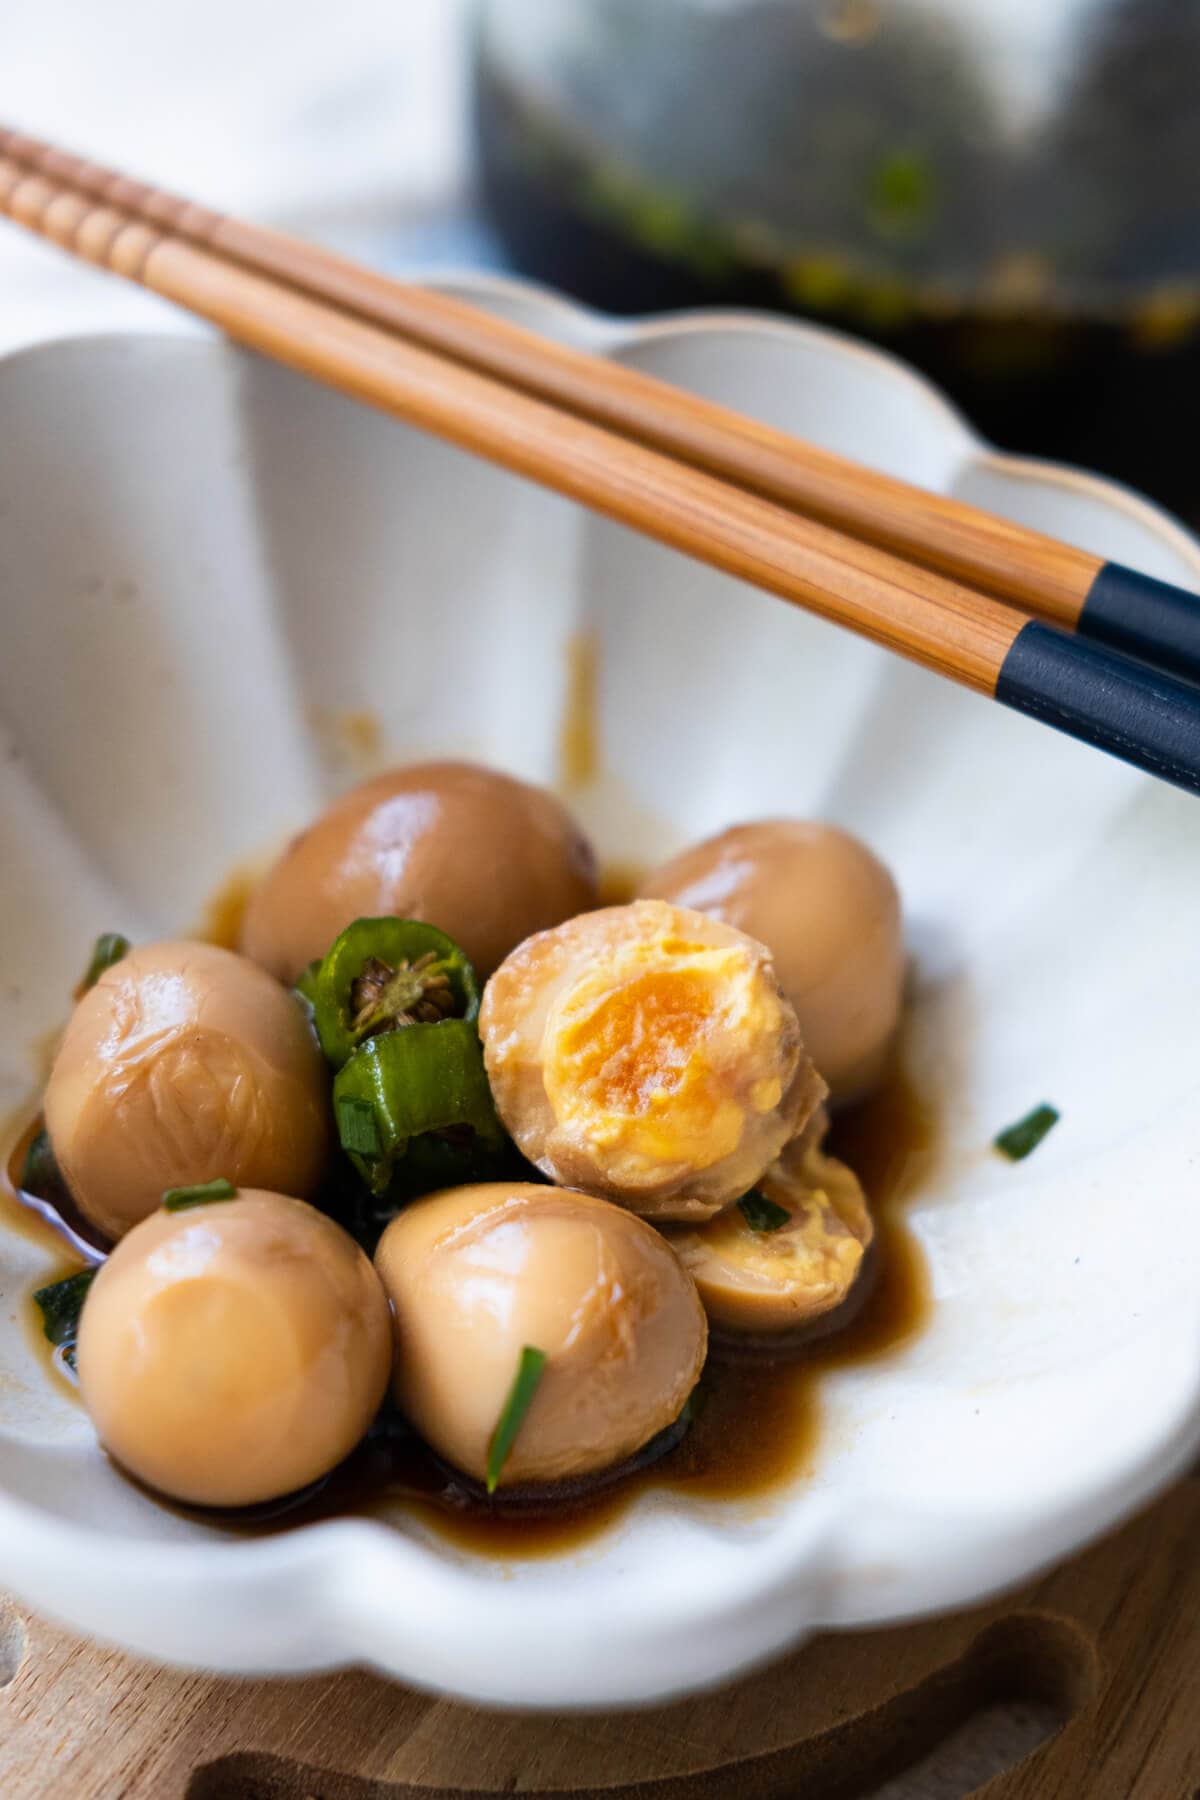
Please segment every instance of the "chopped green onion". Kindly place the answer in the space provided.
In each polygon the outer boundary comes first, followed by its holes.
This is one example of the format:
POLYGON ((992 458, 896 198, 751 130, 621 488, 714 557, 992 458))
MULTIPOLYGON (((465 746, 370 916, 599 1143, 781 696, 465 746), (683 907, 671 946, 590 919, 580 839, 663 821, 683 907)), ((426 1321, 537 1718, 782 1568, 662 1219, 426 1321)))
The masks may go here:
POLYGON ((63 1359, 73 1371, 76 1365, 76 1347, 79 1323, 85 1299, 98 1270, 91 1268, 35 1291, 33 1298, 41 1313, 44 1335, 51 1344, 62 1350, 63 1359))
POLYGON ((352 1096, 341 1095, 337 1102, 337 1118, 340 1142, 345 1150, 368 1159, 376 1159, 381 1155, 382 1145, 374 1105, 370 1101, 352 1096))
POLYGON ((43 1127, 36 1132, 28 1147, 19 1178, 19 1186, 25 1192, 41 1199, 56 1201, 64 1194, 64 1183, 46 1129, 43 1127))
POLYGON ((294 985, 293 991, 307 1011, 310 1021, 315 1021, 316 993, 316 979, 321 967, 321 958, 311 962, 299 976, 294 985))
POLYGON ((226 1201, 236 1198, 237 1188, 225 1178, 217 1178, 209 1182, 167 1189, 162 1194, 162 1205, 168 1212, 178 1212, 213 1202, 226 1201))
POLYGON ((80 996, 90 990, 105 971, 127 955, 131 947, 130 941, 122 935, 115 933, 105 933, 97 938, 88 967, 76 992, 80 996))
POLYGON ((1043 1103, 998 1134, 993 1141, 993 1147, 1002 1155, 1013 1162, 1023 1160, 1036 1149, 1061 1117, 1059 1111, 1051 1105, 1043 1103))
POLYGON ((693 1388, 684 1403, 672 1427, 667 1428, 685 1432, 690 1429, 708 1401, 708 1391, 698 1382, 693 1388))
POLYGON ((489 1445, 486 1486, 489 1494, 494 1494, 504 1467, 541 1379, 546 1361, 546 1353, 526 1345, 522 1351, 517 1370, 503 1409, 489 1445))
POLYGON ((790 1222, 791 1214, 784 1208, 773 1201, 759 1190, 753 1189, 739 1200, 737 1204, 750 1228, 755 1232, 768 1233, 781 1229, 790 1222))

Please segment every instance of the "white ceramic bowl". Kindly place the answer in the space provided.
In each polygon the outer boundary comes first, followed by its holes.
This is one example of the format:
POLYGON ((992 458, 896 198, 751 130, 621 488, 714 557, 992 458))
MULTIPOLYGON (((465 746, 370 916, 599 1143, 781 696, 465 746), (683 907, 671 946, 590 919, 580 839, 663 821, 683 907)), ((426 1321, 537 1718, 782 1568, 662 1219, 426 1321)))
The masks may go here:
MULTIPOLYGON (((462 751, 538 779, 556 779, 568 643, 582 629, 599 643, 603 777, 572 797, 609 854, 648 859, 747 813, 825 814, 866 835, 899 872, 916 969, 908 1056, 943 1118, 944 1153, 910 1215, 933 1273, 933 1322, 906 1351, 825 1381, 826 1424, 816 1471, 766 1509, 647 1498, 599 1544, 569 1559, 489 1566, 411 1528, 348 1519, 265 1540, 232 1540, 153 1505, 107 1467, 79 1410, 49 1385, 18 1321, 21 1297, 46 1264, 25 1239, 0 1237, 0 1584, 72 1625, 156 1657, 238 1671, 309 1669, 362 1660, 411 1682, 494 1703, 564 1707, 641 1701, 717 1680, 821 1627, 878 1622, 967 1602, 1056 1558, 1139 1503, 1180 1469, 1200 1437, 1195 896, 1200 889, 1200 812, 1195 801, 399 426, 203 337, 129 337, 57 342, 0 362, 0 833, 0 1109, 26 1102, 36 1081, 35 1043, 63 1017, 65 992, 97 930, 154 933, 191 926, 219 875, 297 825, 357 772, 352 746, 382 759, 462 751), (1064 1118, 1031 1161, 1009 1167, 986 1148, 996 1129, 1047 1098, 1064 1118), (351 712, 379 719, 381 744, 345 725, 351 712)), ((1200 549, 1155 509, 1106 482, 987 450, 937 394, 895 362, 824 332, 736 315, 615 324, 515 284, 459 283, 460 291, 556 336, 618 356, 873 464, 982 503, 1178 582, 1200 579, 1200 549)))

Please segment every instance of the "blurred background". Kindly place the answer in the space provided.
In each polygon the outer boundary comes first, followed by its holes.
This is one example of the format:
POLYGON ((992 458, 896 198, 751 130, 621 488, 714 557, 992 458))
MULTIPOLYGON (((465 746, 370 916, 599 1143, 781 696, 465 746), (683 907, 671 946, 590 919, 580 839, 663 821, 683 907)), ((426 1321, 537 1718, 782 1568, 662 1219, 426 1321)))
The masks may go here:
MULTIPOLYGON (((1200 0, 341 0, 335 9, 265 0, 4 0, 0 116, 226 209, 287 226, 395 270, 452 265, 517 268, 615 311, 701 304, 766 307, 817 319, 889 347, 929 372, 996 442, 1116 473, 1197 521, 1200 505, 1183 429, 1200 397, 1200 0)), ((0 239, 0 346, 68 329, 160 318, 156 305, 7 232, 0 239)))

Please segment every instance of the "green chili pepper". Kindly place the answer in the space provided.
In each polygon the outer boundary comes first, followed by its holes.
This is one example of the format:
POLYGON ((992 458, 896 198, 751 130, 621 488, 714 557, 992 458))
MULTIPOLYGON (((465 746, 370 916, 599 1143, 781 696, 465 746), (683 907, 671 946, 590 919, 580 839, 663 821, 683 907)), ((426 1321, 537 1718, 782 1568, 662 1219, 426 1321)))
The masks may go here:
MULTIPOLYGON (((392 1203, 398 1207, 423 1194, 451 1187, 474 1185, 506 1179, 522 1182, 530 1180, 530 1172, 508 1139, 498 1143, 494 1136, 482 1137, 473 1131, 440 1135, 431 1133, 412 1139, 401 1163, 397 1166, 389 1193, 392 1203)), ((545 1180, 535 1169, 531 1174, 534 1181, 545 1180)))
POLYGON ((460 1136, 499 1152, 506 1143, 494 1109, 474 1021, 449 1018, 439 1025, 421 1025, 368 1038, 340 1069, 333 1084, 334 1111, 343 1147, 373 1195, 385 1194, 412 1141, 430 1132, 448 1133, 452 1143, 460 1136))
MULTIPOLYGON (((349 1232, 369 1256, 373 1257, 381 1234, 400 1209, 420 1196, 447 1188, 505 1181, 543 1183, 547 1177, 523 1158, 508 1138, 499 1145, 490 1137, 486 1140, 470 1129, 443 1135, 431 1132, 410 1139, 404 1156, 393 1165, 392 1178, 385 1192, 376 1195, 366 1186, 350 1156, 338 1159, 322 1188, 320 1206, 349 1232)), ((374 1129, 374 1105, 369 1111, 374 1129)))
POLYGON ((407 1027, 453 1021, 473 1022, 479 1011, 479 993, 473 969, 454 941, 429 924, 392 918, 364 919, 355 921, 337 938, 314 976, 310 970, 298 985, 313 998, 315 1026, 325 1057, 339 1069, 360 1045, 381 1035, 407 1027))

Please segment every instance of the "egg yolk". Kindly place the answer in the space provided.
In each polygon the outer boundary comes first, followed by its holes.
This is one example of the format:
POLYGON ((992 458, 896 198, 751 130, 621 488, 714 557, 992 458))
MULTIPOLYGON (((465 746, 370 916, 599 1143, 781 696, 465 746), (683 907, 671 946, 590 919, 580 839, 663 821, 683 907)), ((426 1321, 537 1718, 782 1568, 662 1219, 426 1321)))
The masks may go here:
POLYGON ((621 947, 567 989, 547 1021, 543 1066, 545 1090, 558 1121, 604 1152, 609 1169, 636 1180, 639 1174, 661 1176, 666 1164, 705 1169, 737 1149, 748 1113, 767 1113, 780 1103, 782 1088, 778 1044, 782 1018, 780 1002, 747 952, 662 938, 621 947))

